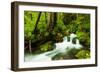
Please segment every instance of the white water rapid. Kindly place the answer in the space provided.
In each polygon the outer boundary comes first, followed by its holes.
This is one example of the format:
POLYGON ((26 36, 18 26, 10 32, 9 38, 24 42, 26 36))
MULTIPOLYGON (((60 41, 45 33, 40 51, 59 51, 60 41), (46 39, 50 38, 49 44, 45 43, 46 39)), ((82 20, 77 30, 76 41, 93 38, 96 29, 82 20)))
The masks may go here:
POLYGON ((71 35, 70 33, 70 41, 68 41, 68 37, 66 35, 63 39, 63 42, 55 43, 56 47, 54 50, 46 52, 41 54, 35 55, 29 55, 25 56, 25 60, 26 62, 37 61, 52 61, 52 58, 59 53, 67 53, 68 50, 73 49, 78 49, 82 48, 82 44, 81 46, 78 39, 76 39, 76 44, 73 44, 72 41, 76 36, 77 38, 77 35, 72 33, 71 35))

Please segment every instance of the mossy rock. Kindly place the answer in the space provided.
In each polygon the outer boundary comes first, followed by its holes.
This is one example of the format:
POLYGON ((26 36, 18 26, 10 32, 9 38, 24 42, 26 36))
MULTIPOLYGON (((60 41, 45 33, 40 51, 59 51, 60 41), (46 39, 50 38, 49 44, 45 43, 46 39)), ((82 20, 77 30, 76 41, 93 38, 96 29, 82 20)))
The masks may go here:
POLYGON ((40 48, 40 50, 44 52, 49 51, 53 49, 53 45, 51 41, 50 41, 46 43, 41 45, 40 48))
POLYGON ((70 50, 63 54, 60 53, 56 55, 51 59, 56 60, 62 60, 73 59, 77 59, 75 55, 80 51, 76 49, 70 49, 70 50))
POLYGON ((86 50, 82 50, 78 52, 75 56, 79 59, 86 59, 90 58, 90 51, 86 50))

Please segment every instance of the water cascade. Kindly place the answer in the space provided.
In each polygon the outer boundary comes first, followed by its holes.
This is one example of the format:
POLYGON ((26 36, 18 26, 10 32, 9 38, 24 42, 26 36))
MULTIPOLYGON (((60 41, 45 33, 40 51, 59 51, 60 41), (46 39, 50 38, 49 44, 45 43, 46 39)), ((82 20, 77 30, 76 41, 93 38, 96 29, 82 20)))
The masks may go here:
POLYGON ((52 61, 52 58, 59 53, 67 53, 68 50, 73 49, 78 49, 82 48, 82 44, 81 46, 78 39, 76 39, 76 44, 74 44, 72 43, 73 39, 77 37, 77 35, 72 33, 71 35, 70 33, 70 41, 68 41, 68 37, 66 35, 63 39, 63 42, 55 43, 56 48, 54 50, 46 52, 41 54, 36 55, 32 56, 34 55, 29 55, 25 57, 25 61, 27 62, 31 61, 29 62, 34 61, 52 61))

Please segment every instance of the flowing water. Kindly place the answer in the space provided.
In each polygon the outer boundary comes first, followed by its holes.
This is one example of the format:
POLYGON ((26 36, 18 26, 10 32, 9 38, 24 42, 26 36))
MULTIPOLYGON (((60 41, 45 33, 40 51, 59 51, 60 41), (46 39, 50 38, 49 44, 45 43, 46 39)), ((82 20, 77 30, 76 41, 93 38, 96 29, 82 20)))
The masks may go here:
POLYGON ((25 55, 25 60, 26 62, 37 61, 52 61, 52 58, 59 53, 65 53, 69 50, 75 48, 73 49, 78 49, 82 48, 82 45, 80 44, 78 39, 76 39, 76 44, 74 44, 72 43, 73 39, 77 37, 77 35, 72 33, 71 35, 70 33, 70 41, 68 41, 68 37, 66 35, 63 39, 63 42, 55 43, 56 47, 54 50, 43 53, 42 54, 34 55, 30 54, 32 55, 28 54, 30 55, 25 55))

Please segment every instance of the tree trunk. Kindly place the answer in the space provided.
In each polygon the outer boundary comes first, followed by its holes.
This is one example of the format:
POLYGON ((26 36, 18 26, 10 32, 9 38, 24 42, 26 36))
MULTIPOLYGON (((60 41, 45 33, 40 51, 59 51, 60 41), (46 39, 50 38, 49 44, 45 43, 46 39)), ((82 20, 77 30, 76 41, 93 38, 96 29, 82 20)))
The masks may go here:
POLYGON ((29 50, 30 54, 32 51, 31 44, 31 40, 29 40, 29 50))
POLYGON ((53 13, 53 30, 56 25, 57 23, 57 13, 53 13))
POLYGON ((57 14, 55 13, 48 13, 48 21, 47 25, 48 31, 52 31, 53 30, 55 25, 56 25, 57 18, 57 14))
POLYGON ((47 32, 49 30, 50 22, 50 13, 48 11, 48 15, 47 24, 47 32))
POLYGON ((47 13, 45 11, 45 19, 47 25, 47 16, 46 15, 47 13))
POLYGON ((38 24, 41 14, 41 12, 39 12, 39 14, 35 25, 34 32, 32 33, 36 33, 36 31, 38 24))

